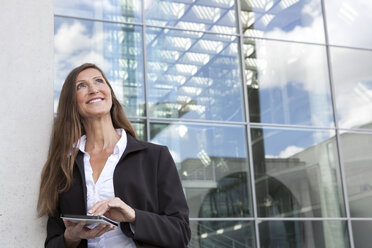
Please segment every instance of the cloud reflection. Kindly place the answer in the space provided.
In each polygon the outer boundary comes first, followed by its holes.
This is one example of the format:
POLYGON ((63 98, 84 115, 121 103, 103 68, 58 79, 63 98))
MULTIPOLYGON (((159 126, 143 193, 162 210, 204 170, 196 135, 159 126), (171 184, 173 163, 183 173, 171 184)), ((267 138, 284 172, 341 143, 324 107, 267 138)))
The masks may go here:
POLYGON ((104 44, 104 32, 99 29, 98 27, 93 31, 88 30, 87 26, 83 25, 83 22, 75 21, 70 23, 68 22, 62 23, 57 29, 55 35, 55 58, 56 68, 58 68, 56 80, 57 84, 55 88, 61 87, 64 79, 70 70, 76 66, 88 62, 94 63, 108 71, 111 67, 110 62, 104 58, 102 49, 104 44))
POLYGON ((335 87, 337 113, 339 120, 339 126, 343 128, 363 127, 367 127, 371 128, 372 116, 372 75, 371 71, 372 63, 372 52, 366 51, 342 48, 331 48, 331 54, 333 70, 333 75, 335 87))

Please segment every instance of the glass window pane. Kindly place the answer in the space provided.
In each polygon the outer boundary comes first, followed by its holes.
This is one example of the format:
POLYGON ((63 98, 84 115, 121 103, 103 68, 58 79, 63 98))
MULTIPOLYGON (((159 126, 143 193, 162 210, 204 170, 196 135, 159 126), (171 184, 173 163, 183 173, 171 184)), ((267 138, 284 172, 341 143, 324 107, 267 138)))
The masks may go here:
POLYGON ((191 221, 190 224, 192 235, 192 237, 188 247, 203 248, 247 248, 256 247, 255 244, 254 223, 250 221, 249 222, 237 221, 191 221))
POLYGON ((372 30, 370 26, 372 22, 372 5, 371 1, 361 0, 326 0, 324 2, 326 11, 328 35, 330 44, 335 45, 351 46, 356 47, 372 48, 372 30))
POLYGON ((302 248, 306 247, 327 248, 344 248, 349 247, 349 242, 346 222, 340 221, 290 221, 279 220, 275 221, 264 221, 259 224, 260 244, 262 248, 280 247, 281 248, 302 248))
POLYGON ((344 166, 350 211, 350 215, 353 217, 372 217, 372 164, 372 134, 358 133, 350 133, 346 132, 341 134, 342 156, 344 166))
POLYGON ((287 40, 296 41, 323 43, 325 42, 324 33, 324 27, 322 13, 321 0, 266 0, 262 1, 240 0, 241 6, 241 19, 244 36, 257 37, 263 37, 287 40))
POLYGON ((257 122, 279 124, 307 125, 314 126, 333 127, 333 112, 331 102, 331 98, 326 53, 324 46, 302 44, 264 40, 257 40, 245 38, 244 40, 245 74, 249 97, 250 119, 251 122, 257 122))
POLYGON ((234 36, 204 34, 197 32, 181 31, 164 29, 146 28, 146 34, 149 92, 149 115, 154 117, 171 118, 198 119, 233 121, 244 121, 242 88, 238 49, 238 38, 234 36))
POLYGON ((142 22, 141 8, 141 4, 142 0, 76 0, 54 0, 54 13, 57 15, 61 15, 82 18, 101 19, 124 22, 142 22))
POLYGON ((146 125, 144 121, 138 120, 128 120, 132 123, 131 124, 135 130, 137 137, 137 139, 144 141, 147 141, 146 129, 146 125))
POLYGON ((331 47, 331 58, 333 77, 335 92, 335 99, 339 126, 343 128, 367 128, 372 129, 372 70, 372 52, 352 49, 339 48, 331 47))
POLYGON ((354 247, 359 248, 370 248, 372 243, 372 237, 371 233, 372 227, 372 222, 364 220, 365 221, 352 221, 352 228, 354 244, 354 247))
POLYGON ((237 33, 237 28, 234 0, 201 0, 197 1, 191 0, 159 0, 155 1, 145 1, 145 13, 146 23, 148 24, 160 26, 169 26, 189 30, 208 31, 228 34, 237 33))
POLYGON ((204 125, 173 123, 151 123, 150 129, 151 142, 167 145, 175 161, 183 185, 190 210, 190 217, 237 217, 252 216, 248 169, 248 165, 246 141, 246 134, 244 126, 224 126, 208 124, 204 125))
POLYGON ((55 91, 55 111, 57 107, 59 95, 64 81, 70 71, 74 68, 84 63, 88 62, 97 64, 105 73, 110 83, 114 90, 116 96, 123 106, 125 111, 128 116, 141 116, 145 114, 145 108, 143 66, 141 34, 141 27, 130 25, 115 24, 109 23, 77 20, 66 18, 61 18, 55 17, 55 83, 54 87, 55 91))
POLYGON ((266 128, 252 128, 251 132, 252 136, 252 148, 255 174, 258 215, 262 217, 337 217, 344 216, 343 198, 342 194, 336 143, 334 135, 334 131, 328 130, 323 131, 307 130, 297 130, 266 128))

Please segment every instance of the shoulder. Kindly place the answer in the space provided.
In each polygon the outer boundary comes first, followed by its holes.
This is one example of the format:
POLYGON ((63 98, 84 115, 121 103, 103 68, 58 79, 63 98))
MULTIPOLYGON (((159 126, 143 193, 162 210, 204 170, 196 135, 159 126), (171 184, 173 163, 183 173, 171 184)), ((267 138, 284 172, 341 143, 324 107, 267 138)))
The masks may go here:
POLYGON ((162 145, 149 142, 143 141, 138 141, 144 148, 145 146, 145 151, 149 152, 147 153, 160 154, 168 154, 169 152, 169 150, 167 146, 162 145))
POLYGON ((146 150, 154 152, 159 151, 157 152, 164 151, 168 151, 168 147, 166 146, 153 143, 139 140, 133 137, 129 134, 128 135, 128 147, 140 149, 138 150, 146 150))
POLYGON ((138 140, 138 142, 150 149, 163 149, 165 148, 166 150, 167 146, 154 143, 143 141, 138 140))
POLYGON ((169 159, 170 156, 171 158, 171 154, 167 146, 157 144, 149 142, 143 141, 138 140, 133 137, 129 135, 128 136, 128 141, 127 145, 126 150, 124 153, 129 155, 129 154, 138 156, 146 158, 146 160, 152 160, 152 161, 164 159, 169 159))

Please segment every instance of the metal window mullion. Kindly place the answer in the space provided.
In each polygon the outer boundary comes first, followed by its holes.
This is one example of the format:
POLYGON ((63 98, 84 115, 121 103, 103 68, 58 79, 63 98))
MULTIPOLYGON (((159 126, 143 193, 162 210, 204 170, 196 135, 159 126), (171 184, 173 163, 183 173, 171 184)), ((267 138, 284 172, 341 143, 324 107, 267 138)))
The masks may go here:
POLYGON ((56 17, 70 19, 78 20, 83 21, 88 21, 99 22, 115 24, 133 25, 139 26, 143 25, 140 23, 124 21, 118 21, 106 19, 100 18, 92 18, 86 17, 72 16, 68 15, 54 14, 54 17, 56 17))
POLYGON ((151 121, 152 121, 160 123, 168 122, 183 123, 194 123, 207 124, 211 124, 222 125, 220 124, 229 125, 233 125, 242 126, 246 124, 246 122, 228 121, 215 120, 211 120, 205 119, 206 120, 196 119, 188 119, 176 118, 156 117, 150 117, 151 121))
POLYGON ((335 128, 333 128, 322 126, 312 126, 300 125, 282 124, 263 123, 256 122, 252 122, 250 123, 251 127, 265 128, 273 128, 293 130, 297 130, 301 129, 306 130, 320 130, 324 131, 335 130, 335 128))
POLYGON ((250 183, 252 202, 253 206, 254 227, 255 231, 256 247, 260 247, 259 229, 258 224, 257 208, 256 195, 255 182, 253 160, 252 144, 251 140, 250 125, 249 119, 250 115, 249 111, 248 94, 246 86, 245 66, 244 51, 244 38, 242 29, 241 14, 241 9, 240 0, 235 0, 236 6, 236 15, 238 27, 238 31, 240 48, 240 64, 242 81, 243 85, 242 85, 244 100, 246 126, 248 151, 248 159, 249 167, 250 183))
POLYGON ((145 100, 145 120, 146 136, 146 140, 150 142, 150 130, 149 111, 149 106, 148 108, 149 103, 148 99, 149 99, 148 81, 147 72, 147 59, 146 38, 146 34, 145 13, 145 5, 144 0, 142 0, 141 3, 142 24, 142 34, 143 54, 143 66, 144 80, 145 100))
POLYGON ((332 102, 333 114, 335 124, 336 132, 336 143, 338 152, 338 156, 340 172, 341 186, 342 186, 344 202, 346 214, 346 219, 348 227, 349 240, 350 248, 354 248, 353 234, 350 215, 350 208, 348 198, 347 188, 346 181, 344 166, 342 154, 341 139, 336 109, 335 92, 334 82, 333 77, 331 56, 330 51, 330 47, 328 34, 326 13, 325 8, 325 4, 324 0, 321 0, 321 4, 323 19, 324 31, 325 37, 327 62, 329 77, 330 90, 332 102))
MULTIPOLYGON (((303 221, 301 222, 310 221, 346 221, 348 217, 256 217, 258 218, 252 217, 226 217, 220 218, 216 217, 210 218, 200 218, 194 217, 196 218, 188 218, 192 221, 245 221, 252 221, 256 220, 263 221, 303 221)), ((372 219, 372 218, 351 218, 354 220, 358 220, 371 221, 372 219)))

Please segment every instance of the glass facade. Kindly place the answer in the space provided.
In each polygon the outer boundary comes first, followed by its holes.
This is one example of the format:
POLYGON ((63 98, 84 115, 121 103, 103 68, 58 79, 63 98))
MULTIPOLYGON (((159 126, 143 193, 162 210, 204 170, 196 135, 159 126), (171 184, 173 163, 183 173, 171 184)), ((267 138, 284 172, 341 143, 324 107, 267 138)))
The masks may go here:
POLYGON ((190 225, 193 234, 189 247, 202 248, 251 247, 336 247, 370 247, 372 222, 372 152, 372 32, 370 28, 372 3, 362 0, 112 0, 54 0, 55 22, 55 110, 64 78, 71 69, 85 62, 95 63, 104 70, 140 139, 168 146, 176 163, 190 210, 190 225))

